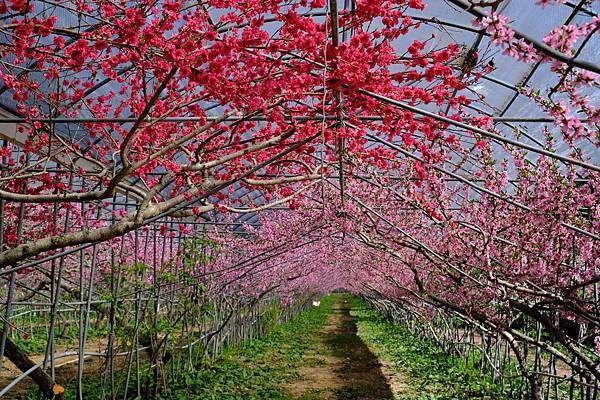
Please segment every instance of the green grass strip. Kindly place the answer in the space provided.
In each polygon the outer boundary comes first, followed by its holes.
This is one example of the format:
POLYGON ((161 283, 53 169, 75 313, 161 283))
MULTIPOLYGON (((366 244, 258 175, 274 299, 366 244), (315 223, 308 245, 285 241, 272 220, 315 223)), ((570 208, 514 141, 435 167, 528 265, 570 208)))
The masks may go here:
POLYGON ((181 374, 164 395, 163 399, 242 400, 262 400, 266 399, 281 400, 291 398, 279 385, 299 378, 296 369, 302 360, 302 356, 311 344, 311 336, 319 331, 324 324, 331 309, 334 299, 332 296, 322 299, 320 307, 313 307, 287 323, 276 327, 263 338, 250 341, 224 351, 216 360, 204 362, 197 370, 181 374))
POLYGON ((358 334, 379 358, 391 364, 391 370, 401 375, 402 387, 400 399, 405 400, 454 400, 477 399, 505 399, 500 387, 492 383, 490 377, 481 373, 475 366, 467 364, 463 359, 447 355, 433 343, 417 337, 402 326, 388 321, 377 312, 372 309, 361 299, 352 298, 352 315, 357 317, 358 334))

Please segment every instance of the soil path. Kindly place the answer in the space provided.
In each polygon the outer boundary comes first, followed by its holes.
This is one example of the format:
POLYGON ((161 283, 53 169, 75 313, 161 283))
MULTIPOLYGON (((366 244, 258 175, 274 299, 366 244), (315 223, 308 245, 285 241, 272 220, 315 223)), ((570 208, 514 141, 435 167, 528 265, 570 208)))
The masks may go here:
POLYGON ((350 315, 350 304, 346 302, 342 298, 333 305, 331 313, 326 324, 321 331, 314 336, 312 348, 305 353, 303 365, 297 370, 299 377, 296 381, 284 386, 297 400, 393 400, 394 396, 388 380, 382 371, 382 365, 357 334, 356 318, 350 315))

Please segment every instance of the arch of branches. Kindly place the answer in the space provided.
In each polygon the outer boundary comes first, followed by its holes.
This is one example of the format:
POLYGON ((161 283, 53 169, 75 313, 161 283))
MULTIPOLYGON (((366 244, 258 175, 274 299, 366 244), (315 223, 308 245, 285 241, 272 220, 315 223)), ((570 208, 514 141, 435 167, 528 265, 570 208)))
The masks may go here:
POLYGON ((600 190, 598 85, 600 16, 597 1, 534 0, 377 0, 118 1, 4 0, 0 2, 0 158, 0 268, 3 321, 0 336, 1 397, 33 378, 44 397, 63 396, 60 369, 69 363, 77 366, 74 390, 83 399, 85 374, 101 374, 105 397, 156 396, 163 383, 230 343, 262 334, 268 325, 299 313, 310 299, 340 288, 360 294, 386 315, 433 339, 448 352, 475 358, 513 398, 552 399, 596 399, 600 374, 599 278, 600 190))

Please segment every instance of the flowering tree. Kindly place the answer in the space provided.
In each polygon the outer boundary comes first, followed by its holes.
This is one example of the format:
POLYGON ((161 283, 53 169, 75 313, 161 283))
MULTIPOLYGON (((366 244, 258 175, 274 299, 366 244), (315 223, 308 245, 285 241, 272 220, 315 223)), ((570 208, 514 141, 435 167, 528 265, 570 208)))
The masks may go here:
MULTIPOLYGON (((269 294, 284 300, 345 288, 367 296, 384 297, 427 316, 436 308, 502 334, 520 356, 517 341, 541 346, 576 370, 600 378, 587 346, 570 340, 553 317, 576 319, 594 336, 599 326, 589 288, 598 281, 600 167, 592 160, 598 145, 599 106, 586 95, 597 88, 598 66, 581 59, 582 48, 597 37, 600 20, 593 12, 586 22, 556 26, 540 41, 514 29, 495 1, 449 0, 474 16, 473 28, 517 62, 548 64, 555 80, 550 88, 516 87, 514 91, 540 108, 559 129, 534 132, 546 138, 533 145, 505 136, 490 115, 474 112, 487 100, 473 88, 495 70, 492 62, 456 43, 441 45, 432 38, 415 40, 425 24, 441 21, 416 15, 427 6, 422 0, 354 1, 343 7, 335 1, 137 1, 125 3, 106 0, 47 3, 0 0, 3 38, 0 68, 4 96, 13 109, 5 120, 15 124, 0 152, 3 167, 0 183, 0 263, 11 282, 35 282, 42 275, 61 288, 61 277, 87 280, 89 297, 95 284, 114 282, 114 275, 129 274, 159 292, 167 283, 195 298, 201 281, 204 296, 237 295, 257 299, 269 294), (282 207, 289 209, 262 216, 260 227, 245 226, 246 237, 214 228, 208 235, 217 254, 196 253, 195 236, 207 236, 196 229, 195 220, 259 212, 282 207), (542 324, 564 348, 537 340, 512 326, 515 314, 524 314, 542 324), (559 142, 568 144, 568 154, 554 151, 559 142)), ((534 395, 540 397, 536 377, 519 358, 534 395)), ((82 288, 62 286, 81 297, 82 288)), ((565 2, 536 1, 541 7, 565 2)), ((151 355, 158 365, 160 344, 151 355)))

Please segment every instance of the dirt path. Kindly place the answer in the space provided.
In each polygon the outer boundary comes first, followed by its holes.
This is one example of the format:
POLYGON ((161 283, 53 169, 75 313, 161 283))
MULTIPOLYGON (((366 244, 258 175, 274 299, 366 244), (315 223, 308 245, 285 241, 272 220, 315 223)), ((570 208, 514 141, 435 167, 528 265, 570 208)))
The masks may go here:
POLYGON ((314 338, 314 345, 305 353, 303 366, 297 370, 299 377, 296 381, 284 386, 297 400, 394 400, 392 390, 377 358, 357 335, 356 318, 350 315, 350 305, 342 299, 334 304, 326 325, 314 338))

